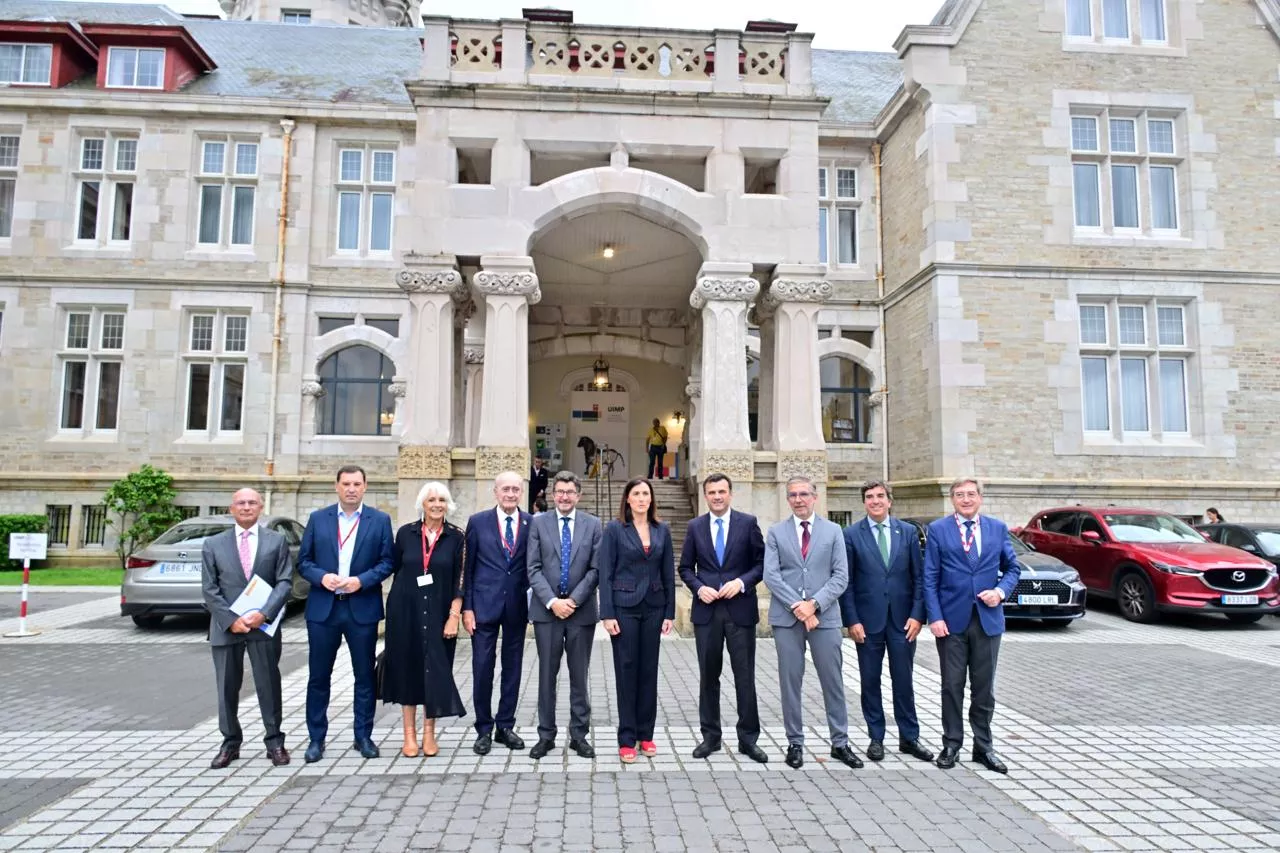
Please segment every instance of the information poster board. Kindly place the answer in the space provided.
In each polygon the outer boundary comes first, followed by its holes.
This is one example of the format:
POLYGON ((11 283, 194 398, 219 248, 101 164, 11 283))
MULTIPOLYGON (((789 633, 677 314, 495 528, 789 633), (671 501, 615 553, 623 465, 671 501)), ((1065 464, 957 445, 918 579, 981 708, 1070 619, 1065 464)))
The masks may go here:
POLYGON ((637 461, 626 458, 630 448, 630 409, 628 392, 604 391, 576 391, 571 394, 571 416, 569 424, 568 445, 565 449, 568 467, 588 479, 596 474, 587 456, 595 449, 608 449, 602 454, 604 465, 599 475, 613 480, 625 482, 637 461))

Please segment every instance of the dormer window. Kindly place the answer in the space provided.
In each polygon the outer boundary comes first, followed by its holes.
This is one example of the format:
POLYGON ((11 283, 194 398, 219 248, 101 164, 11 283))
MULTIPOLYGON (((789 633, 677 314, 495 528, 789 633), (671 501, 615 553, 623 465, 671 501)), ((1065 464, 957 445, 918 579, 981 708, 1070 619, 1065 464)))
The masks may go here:
POLYGON ((312 19, 310 10, 300 9, 285 9, 281 11, 281 20, 284 23, 297 24, 310 24, 312 19))
POLYGON ((0 44, 0 83, 49 86, 51 77, 53 46, 49 44, 0 44))
POLYGON ((107 86, 126 88, 150 88, 159 89, 164 87, 164 72, 165 50, 152 48, 110 47, 108 57, 107 86))

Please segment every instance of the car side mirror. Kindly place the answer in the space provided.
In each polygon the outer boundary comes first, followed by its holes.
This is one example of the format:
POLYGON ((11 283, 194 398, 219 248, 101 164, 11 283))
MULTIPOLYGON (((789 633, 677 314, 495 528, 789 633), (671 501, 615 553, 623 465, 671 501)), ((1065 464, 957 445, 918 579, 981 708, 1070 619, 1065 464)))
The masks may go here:
POLYGON ((1246 543, 1241 546, 1240 545, 1241 549, 1250 553, 1257 554, 1259 553, 1257 546, 1251 543, 1246 543))
POLYGON ((1102 544, 1102 537, 1097 531, 1083 531, 1081 534, 1082 539, 1096 545, 1102 544))

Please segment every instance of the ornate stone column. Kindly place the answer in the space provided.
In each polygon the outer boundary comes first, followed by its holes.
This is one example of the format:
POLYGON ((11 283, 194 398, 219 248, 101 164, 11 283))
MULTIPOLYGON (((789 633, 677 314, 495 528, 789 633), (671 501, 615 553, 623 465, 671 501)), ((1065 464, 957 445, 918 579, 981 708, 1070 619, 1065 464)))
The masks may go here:
POLYGON ((467 290, 454 294, 455 306, 453 321, 453 363, 455 367, 453 377, 453 417, 450 446, 473 446, 468 443, 466 427, 466 383, 467 372, 463 367, 465 360, 465 336, 467 325, 476 310, 476 304, 467 290))
POLYGON ((756 301, 749 317, 759 330, 760 344, 759 386, 757 421, 757 443, 762 450, 777 450, 773 420, 774 374, 773 370, 775 338, 774 320, 776 304, 767 302, 762 298, 756 301))
POLYGON ((751 265, 743 263, 704 263, 689 302, 701 315, 701 404, 698 408, 701 454, 700 475, 722 470, 735 480, 750 481, 754 473, 754 459, 749 432, 746 351, 747 344, 746 317, 749 305, 760 291, 760 285, 751 275, 751 265))
POLYGON ((473 276, 472 287, 485 313, 485 337, 482 400, 476 462, 476 477, 483 480, 493 477, 505 470, 513 470, 524 474, 528 467, 528 308, 542 299, 531 257, 485 257, 481 259, 482 269, 473 276))
POLYGON ((821 484, 827 477, 826 445, 822 429, 818 348, 818 312, 831 295, 831 284, 825 280, 821 267, 806 265, 779 265, 762 303, 764 312, 772 316, 772 436, 778 455, 778 477, 781 482, 794 475, 808 476, 821 484))
POLYGON ((479 428, 482 403, 484 352, 482 347, 467 347, 463 349, 464 379, 464 421, 461 445, 474 448, 478 443, 479 428))
POLYGON ((449 479, 451 475, 450 449, 455 405, 454 318, 457 294, 465 294, 463 278, 454 267, 455 259, 451 255, 427 256, 406 253, 404 268, 396 276, 397 285, 410 297, 410 364, 404 373, 407 389, 399 414, 402 419, 398 474, 401 480, 449 479))

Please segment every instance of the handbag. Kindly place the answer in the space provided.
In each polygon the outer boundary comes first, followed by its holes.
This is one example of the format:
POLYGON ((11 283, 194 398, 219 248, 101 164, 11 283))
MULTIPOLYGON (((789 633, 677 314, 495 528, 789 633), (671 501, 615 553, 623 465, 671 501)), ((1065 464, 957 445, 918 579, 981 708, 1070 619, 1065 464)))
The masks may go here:
POLYGON ((375 683, 375 698, 380 700, 383 699, 383 690, 385 674, 386 660, 386 650, 384 649, 376 656, 374 669, 375 683))

